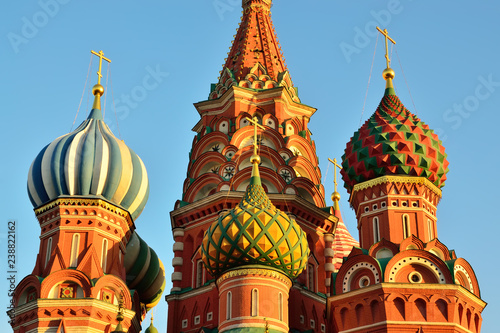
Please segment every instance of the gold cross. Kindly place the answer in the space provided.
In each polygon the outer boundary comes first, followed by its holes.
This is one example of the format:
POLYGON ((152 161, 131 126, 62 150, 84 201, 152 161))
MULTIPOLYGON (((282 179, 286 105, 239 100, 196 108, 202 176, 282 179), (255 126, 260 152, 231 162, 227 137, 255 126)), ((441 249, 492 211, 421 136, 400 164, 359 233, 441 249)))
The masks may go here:
POLYGON ((396 42, 388 35, 387 29, 382 30, 378 27, 375 28, 381 33, 381 34, 385 36, 385 40, 386 52, 385 56, 387 63, 387 68, 390 68, 390 61, 388 53, 388 40, 392 42, 395 46, 396 42))
POLYGON ((97 73, 98 77, 98 84, 100 84, 102 76, 101 72, 102 70, 102 60, 104 60, 110 63, 111 63, 111 60, 105 57, 103 51, 101 50, 98 52, 91 50, 91 53, 99 57, 100 58, 99 63, 99 69, 97 73))
POLYGON ((337 185, 338 187, 337 178, 337 167, 339 168, 343 168, 336 162, 338 161, 334 158, 333 160, 329 158, 327 159, 333 164, 335 169, 334 172, 334 178, 335 192, 337 192, 337 185))
POLYGON ((254 125, 254 144, 253 142, 254 148, 254 155, 257 155, 258 146, 257 141, 257 127, 258 127, 264 130, 265 129, 262 125, 258 124, 258 119, 259 118, 255 117, 252 119, 246 117, 247 120, 254 125))

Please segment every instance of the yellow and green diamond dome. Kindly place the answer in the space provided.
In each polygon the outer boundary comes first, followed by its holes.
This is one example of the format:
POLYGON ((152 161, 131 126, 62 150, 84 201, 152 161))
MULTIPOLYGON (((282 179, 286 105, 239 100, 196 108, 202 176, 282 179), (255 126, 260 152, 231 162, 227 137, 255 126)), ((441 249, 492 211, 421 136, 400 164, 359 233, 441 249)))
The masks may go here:
POLYGON ((264 265, 279 269, 292 278, 296 278, 306 267, 309 251, 306 235, 299 225, 273 205, 263 189, 256 164, 254 164, 252 178, 244 196, 239 204, 226 214, 222 214, 209 228, 206 232, 202 243, 201 250, 202 259, 207 269, 213 276, 217 276, 230 269, 246 265, 264 265))

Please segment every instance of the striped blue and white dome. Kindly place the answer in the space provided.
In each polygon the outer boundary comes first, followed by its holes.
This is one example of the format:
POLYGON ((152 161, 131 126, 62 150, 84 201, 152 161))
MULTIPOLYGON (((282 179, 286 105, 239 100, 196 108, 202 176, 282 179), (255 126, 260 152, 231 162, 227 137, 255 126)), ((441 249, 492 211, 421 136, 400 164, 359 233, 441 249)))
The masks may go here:
POLYGON ((142 211, 147 201, 149 193, 149 184, 146 169, 142 161, 125 143, 114 136, 103 120, 101 110, 94 108, 87 119, 74 131, 58 138, 43 149, 34 160, 30 168, 28 178, 28 191, 30 199, 34 207, 38 207, 60 196, 89 197, 101 197, 128 211, 134 220, 142 211))

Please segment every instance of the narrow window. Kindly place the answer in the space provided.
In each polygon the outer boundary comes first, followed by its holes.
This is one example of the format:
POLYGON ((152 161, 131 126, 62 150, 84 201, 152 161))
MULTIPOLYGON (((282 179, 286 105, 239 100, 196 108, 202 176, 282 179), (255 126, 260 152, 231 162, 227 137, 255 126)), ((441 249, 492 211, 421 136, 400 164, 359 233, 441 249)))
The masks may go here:
POLYGON ((232 315, 232 294, 230 291, 227 293, 226 306, 226 320, 227 320, 231 319, 232 315))
POLYGON ((197 261, 196 280, 196 288, 201 287, 203 284, 203 263, 201 259, 197 261))
POLYGON ((431 220, 429 218, 428 220, 428 225, 429 241, 430 241, 434 239, 433 224, 431 220))
POLYGON ((379 221, 378 217, 374 217, 373 220, 373 229, 374 239, 374 243, 376 243, 380 241, 380 234, 379 225, 379 221))
POLYGON ((404 214, 402 218, 403 218, 403 239, 404 239, 408 238, 411 234, 409 218, 410 217, 406 214, 404 214))
POLYGON ((76 234, 73 235, 72 242, 70 260, 70 267, 77 267, 78 262, 79 246, 80 239, 80 235, 76 233, 76 234))
POLYGON ((49 262, 51 257, 52 243, 52 238, 51 236, 48 240, 47 245, 45 261, 44 267, 47 267, 47 265, 49 262))
POLYGON ((108 246, 108 241, 107 239, 103 239, 102 245, 101 262, 102 268, 104 273, 106 273, 107 265, 108 246))
POLYGON ((283 295, 280 291, 279 296, 278 304, 279 308, 279 320, 282 321, 283 321, 283 295))
POLYGON ((314 284, 314 265, 312 264, 308 264, 307 271, 308 277, 307 286, 309 290, 314 292, 315 291, 314 284))
POLYGON ((251 316, 256 317, 254 316, 258 316, 258 289, 254 288, 253 290, 252 288, 251 303, 251 316))

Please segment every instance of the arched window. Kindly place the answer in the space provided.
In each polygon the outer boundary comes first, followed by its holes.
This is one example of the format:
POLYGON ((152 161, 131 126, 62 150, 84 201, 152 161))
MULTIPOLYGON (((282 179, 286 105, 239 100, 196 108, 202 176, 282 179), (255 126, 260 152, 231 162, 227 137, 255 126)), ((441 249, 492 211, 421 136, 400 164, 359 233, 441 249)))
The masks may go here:
POLYGON ((433 240, 435 238, 434 235, 433 224, 431 220, 429 218, 427 221, 428 227, 429 241, 433 240))
POLYGON ((101 262, 102 268, 104 273, 108 272, 107 271, 107 265, 108 247, 108 241, 107 239, 103 239, 102 245, 101 262))
POLYGON ((47 265, 49 262, 51 257, 52 243, 52 237, 50 237, 47 242, 47 247, 46 251, 45 262, 44 267, 47 267, 47 265))
POLYGON ((78 263, 79 247, 80 240, 80 236, 77 232, 73 235, 72 242, 70 258, 70 267, 77 267, 78 263))
POLYGON ((309 263, 307 267, 307 287, 310 291, 314 292, 315 290, 315 286, 314 269, 314 265, 310 263, 309 263))
POLYGON ((409 216, 406 214, 405 213, 402 217, 403 221, 403 239, 404 239, 408 238, 411 234, 409 216))
POLYGON ((226 320, 227 320, 231 319, 232 315, 232 294, 230 290, 227 294, 226 299, 226 320))
POLYGON ((278 304, 279 308, 279 320, 282 321, 283 321, 283 295, 280 291, 279 296, 278 304))
POLYGON ((201 287, 203 284, 203 263, 201 259, 200 258, 197 262, 196 275, 196 288, 201 287))
POLYGON ((376 243, 380 241, 380 234, 379 225, 379 221, 378 217, 374 217, 373 220, 373 227, 374 243, 376 243))
POLYGON ((258 293, 258 289, 254 288, 253 290, 252 288, 251 301, 251 316, 256 317, 254 316, 258 316, 258 309, 259 311, 258 300, 259 296, 258 293))

